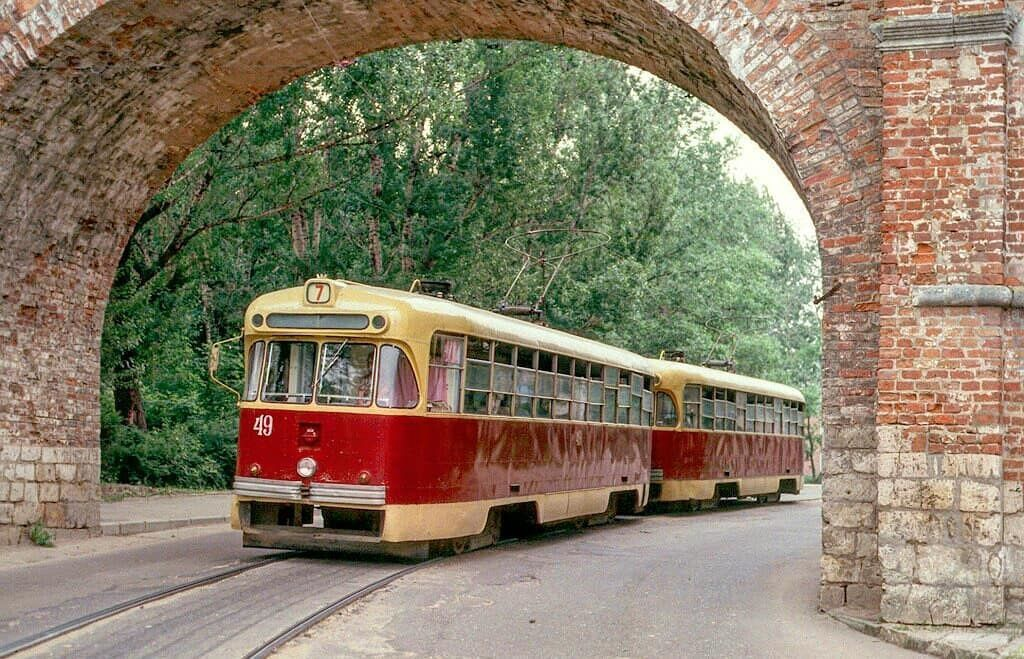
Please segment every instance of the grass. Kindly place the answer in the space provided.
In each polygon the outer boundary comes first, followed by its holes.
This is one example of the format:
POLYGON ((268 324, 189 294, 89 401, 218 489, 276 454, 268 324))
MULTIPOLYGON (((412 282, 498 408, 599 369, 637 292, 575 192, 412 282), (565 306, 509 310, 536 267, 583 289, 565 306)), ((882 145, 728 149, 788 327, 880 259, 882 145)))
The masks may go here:
POLYGON ((51 531, 45 528, 42 523, 37 521, 29 529, 29 539, 36 545, 42 547, 54 547, 54 537, 51 531))

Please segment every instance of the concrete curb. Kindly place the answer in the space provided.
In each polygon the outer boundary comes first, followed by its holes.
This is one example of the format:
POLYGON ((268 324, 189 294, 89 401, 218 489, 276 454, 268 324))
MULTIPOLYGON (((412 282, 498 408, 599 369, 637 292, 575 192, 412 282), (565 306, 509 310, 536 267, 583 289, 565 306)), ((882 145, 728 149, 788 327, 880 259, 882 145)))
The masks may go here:
POLYGON ((974 628, 943 626, 917 626, 883 623, 858 617, 839 610, 831 610, 828 615, 854 629, 905 649, 951 659, 996 659, 1004 657, 1024 657, 1024 637, 1020 628, 1011 626, 974 628))
POLYGON ((122 536, 175 529, 184 527, 226 523, 230 520, 229 516, 204 516, 206 517, 184 518, 142 521, 101 522, 101 533, 105 536, 122 536))

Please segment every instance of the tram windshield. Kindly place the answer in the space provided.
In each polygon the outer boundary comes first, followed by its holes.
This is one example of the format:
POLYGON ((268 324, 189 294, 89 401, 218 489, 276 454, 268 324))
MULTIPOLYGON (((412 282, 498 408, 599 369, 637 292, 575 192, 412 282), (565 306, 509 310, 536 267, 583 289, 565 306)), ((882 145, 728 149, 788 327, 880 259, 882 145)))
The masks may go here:
POLYGON ((343 342, 341 343, 324 343, 322 347, 321 360, 321 369, 318 379, 319 384, 317 396, 317 403, 337 405, 365 407, 370 405, 372 400, 371 392, 373 371, 376 351, 373 344, 343 342))
POLYGON ((273 341, 269 343, 267 374, 267 379, 264 387, 263 400, 268 402, 307 403, 311 401, 313 380, 316 358, 316 344, 312 342, 288 341, 273 341))

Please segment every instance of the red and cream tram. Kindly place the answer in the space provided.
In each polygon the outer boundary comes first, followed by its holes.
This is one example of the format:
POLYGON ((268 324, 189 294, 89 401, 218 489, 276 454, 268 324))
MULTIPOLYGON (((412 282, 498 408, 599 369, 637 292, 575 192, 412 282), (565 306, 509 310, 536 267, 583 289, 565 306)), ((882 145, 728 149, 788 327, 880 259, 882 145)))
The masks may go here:
POLYGON ((651 459, 651 501, 706 507, 714 505, 722 497, 755 497, 760 501, 778 501, 781 493, 799 493, 803 479, 803 438, 805 430, 804 396, 792 387, 712 369, 677 362, 658 360, 651 363, 658 380, 655 389, 656 410, 651 459))
POLYGON ((596 521, 643 507, 647 502, 653 414, 652 360, 586 339, 431 296, 316 277, 302 286, 260 296, 249 307, 245 316, 246 385, 242 397, 233 525, 242 530, 245 546, 368 551, 421 557, 431 551, 456 551, 487 545, 498 538, 502 524, 546 524, 568 520, 596 521))

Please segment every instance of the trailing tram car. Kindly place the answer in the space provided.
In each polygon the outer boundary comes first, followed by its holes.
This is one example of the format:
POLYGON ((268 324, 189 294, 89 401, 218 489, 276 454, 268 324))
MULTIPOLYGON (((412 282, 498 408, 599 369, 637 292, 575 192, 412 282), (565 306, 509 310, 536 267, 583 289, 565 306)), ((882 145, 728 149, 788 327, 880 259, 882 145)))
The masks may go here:
POLYGON ((656 508, 668 504, 691 508, 705 508, 715 506, 720 498, 756 497, 759 502, 778 502, 782 493, 799 494, 803 481, 805 418, 803 394, 792 387, 714 369, 666 360, 652 360, 652 369, 656 375, 655 398, 655 424, 652 443, 650 500, 656 508))
POLYGON ((240 427, 232 520, 245 546, 370 552, 414 557, 472 549, 495 542, 509 526, 600 522, 620 512, 637 512, 647 503, 654 409, 653 362, 634 353, 434 296, 317 277, 301 286, 262 295, 247 308, 244 327, 245 384, 240 403, 240 427))

